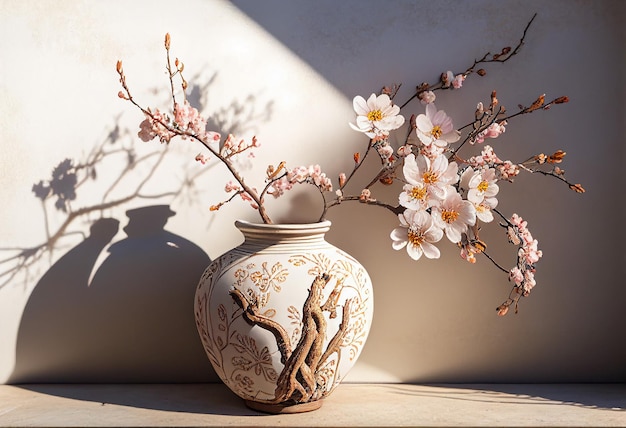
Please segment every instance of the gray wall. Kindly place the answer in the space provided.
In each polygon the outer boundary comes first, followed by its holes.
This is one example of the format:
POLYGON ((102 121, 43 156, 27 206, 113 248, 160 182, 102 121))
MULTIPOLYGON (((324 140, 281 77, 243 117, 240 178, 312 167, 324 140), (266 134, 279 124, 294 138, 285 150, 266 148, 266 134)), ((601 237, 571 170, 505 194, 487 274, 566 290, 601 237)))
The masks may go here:
MULTIPOLYGON (((477 101, 487 102, 492 89, 511 111, 545 93, 548 99, 567 94, 571 103, 511 121, 504 136, 491 142, 500 156, 520 160, 537 152, 568 151, 563 167, 572 181, 582 183, 588 192, 579 196, 555 180, 528 174, 501 188, 499 209, 524 216, 545 255, 538 265, 536 289, 521 304, 520 313, 498 318, 494 310, 509 294, 507 278, 482 257, 475 266, 461 260, 454 245, 441 245, 442 260, 412 262, 405 254, 392 250, 388 236, 398 219, 378 208, 345 205, 328 214, 334 225, 328 238, 365 264, 374 282, 376 304, 374 325, 367 345, 348 381, 361 382, 583 382, 626 381, 624 257, 624 138, 624 3, 619 1, 356 1, 184 1, 174 6, 168 2, 86 2, 72 0, 54 7, 33 1, 0 3, 0 143, 5 154, 0 158, 1 249, 7 258, 48 239, 69 215, 49 207, 44 211, 30 189, 65 158, 84 159, 101 142, 129 143, 142 153, 160 152, 159 146, 133 142, 140 115, 118 99, 114 62, 121 57, 137 92, 154 105, 164 101, 151 88, 166 89, 162 77, 162 36, 170 31, 176 55, 180 55, 196 85, 194 95, 219 129, 258 135, 263 144, 255 178, 262 177, 266 164, 287 159, 291 165, 320 163, 332 177, 350 167, 352 155, 364 142, 348 128, 352 97, 377 91, 383 84, 404 83, 398 98, 406 98, 417 83, 434 81, 443 70, 461 71, 484 53, 517 43, 530 16, 538 12, 521 53, 505 64, 490 64, 486 78, 471 77, 458 93, 441 94, 437 104, 460 123, 470 121, 477 101)), ((81 191, 72 209, 114 199, 107 191, 118 178, 136 177, 127 190, 153 171, 152 183, 144 193, 172 190, 176 197, 140 198, 75 218, 64 236, 32 266, 20 267, 15 260, 4 262, 0 300, 0 373, 5 382, 216 381, 197 344, 189 303, 198 269, 240 240, 231 221, 256 216, 241 204, 210 214, 206 207, 220 200, 224 179, 216 167, 196 179, 196 189, 180 189, 173 183, 196 164, 183 162, 199 150, 182 146, 173 147, 167 169, 152 165, 127 170, 124 158, 106 160, 88 192, 81 191), (167 204, 175 213, 156 237, 129 242, 123 228, 132 221, 131 208, 167 204), (173 255, 158 245, 178 239, 180 251, 173 255)), ((316 201, 314 194, 299 193, 274 210, 282 220, 304 220, 316 201)), ((512 266, 515 254, 498 228, 486 232, 490 253, 512 266)), ((381 188, 377 196, 395 202, 398 189, 381 188)))

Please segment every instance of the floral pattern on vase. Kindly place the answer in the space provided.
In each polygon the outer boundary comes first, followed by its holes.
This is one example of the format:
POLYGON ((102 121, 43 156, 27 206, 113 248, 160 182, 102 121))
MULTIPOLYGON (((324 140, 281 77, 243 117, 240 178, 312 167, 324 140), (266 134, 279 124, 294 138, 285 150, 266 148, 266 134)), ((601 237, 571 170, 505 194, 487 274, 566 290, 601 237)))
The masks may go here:
POLYGON ((356 361, 366 341, 373 314, 373 295, 371 281, 365 269, 351 256, 324 240, 324 234, 330 229, 330 222, 301 225, 272 225, 235 222, 245 238, 244 243, 215 260, 205 271, 196 290, 195 311, 197 327, 207 355, 219 377, 235 393, 248 402, 285 406, 321 401, 340 383, 356 361))

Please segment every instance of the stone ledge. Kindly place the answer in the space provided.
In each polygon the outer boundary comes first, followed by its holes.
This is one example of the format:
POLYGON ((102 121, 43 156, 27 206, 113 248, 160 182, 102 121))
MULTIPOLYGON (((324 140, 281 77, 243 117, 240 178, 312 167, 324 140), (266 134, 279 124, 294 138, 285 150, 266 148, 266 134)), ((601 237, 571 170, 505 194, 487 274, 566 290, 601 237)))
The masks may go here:
POLYGON ((282 415, 267 415, 248 408, 222 384, 68 384, 0 385, 0 426, 195 426, 200 427, 223 426, 496 426, 626 426, 626 384, 458 384, 428 385, 396 384, 341 384, 319 410, 307 413, 282 415))

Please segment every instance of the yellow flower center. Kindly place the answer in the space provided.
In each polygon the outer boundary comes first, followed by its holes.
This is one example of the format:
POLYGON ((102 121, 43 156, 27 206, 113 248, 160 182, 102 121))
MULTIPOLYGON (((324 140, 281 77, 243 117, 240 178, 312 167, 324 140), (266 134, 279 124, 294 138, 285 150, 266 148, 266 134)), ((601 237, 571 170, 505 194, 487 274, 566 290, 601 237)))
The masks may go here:
POLYGON ((381 110, 375 110, 368 112, 367 117, 369 121, 379 121, 383 119, 383 115, 381 110))
POLYGON ((423 236, 415 231, 411 229, 409 229, 408 234, 408 240, 412 245, 417 246, 421 245, 421 244, 424 240, 423 236))
POLYGON ((452 223, 458 219, 459 213, 455 211, 451 210, 443 210, 441 214, 443 221, 449 224, 452 223))
POLYGON ((437 182, 438 180, 438 175, 430 171, 428 171, 423 174, 423 182, 427 184, 432 184, 437 182))
POLYGON ((411 190, 410 195, 412 199, 414 199, 423 200, 425 197, 427 192, 426 188, 414 187, 411 190))
POLYGON ((440 126, 439 125, 435 125, 432 129, 431 131, 431 135, 436 139, 438 139, 440 138, 442 134, 442 130, 440 126))
POLYGON ((482 192, 485 192, 488 188, 489 184, 487 181, 481 181, 477 187, 477 191, 478 190, 482 192))

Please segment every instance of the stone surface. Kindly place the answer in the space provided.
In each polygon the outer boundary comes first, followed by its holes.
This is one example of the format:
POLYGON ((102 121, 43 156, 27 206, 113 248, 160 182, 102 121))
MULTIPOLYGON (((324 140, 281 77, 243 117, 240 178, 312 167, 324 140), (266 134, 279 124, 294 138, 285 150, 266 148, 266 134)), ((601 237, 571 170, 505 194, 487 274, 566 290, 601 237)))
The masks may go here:
POLYGON ((626 384, 527 384, 475 385, 343 384, 326 400, 320 409, 302 414, 269 415, 252 410, 221 384, 83 385, 61 384, 0 386, 0 426, 289 426, 570 426, 626 426, 626 384))

